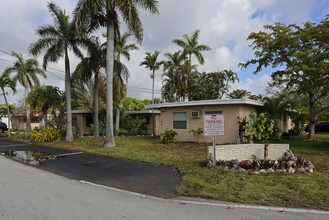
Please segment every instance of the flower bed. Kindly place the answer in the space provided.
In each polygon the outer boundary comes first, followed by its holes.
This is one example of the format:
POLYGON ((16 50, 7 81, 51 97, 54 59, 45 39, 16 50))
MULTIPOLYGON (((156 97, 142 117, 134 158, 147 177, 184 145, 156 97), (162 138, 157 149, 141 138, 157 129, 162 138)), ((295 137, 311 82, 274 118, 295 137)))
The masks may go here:
MULTIPOLYGON (((252 160, 244 160, 240 161, 236 160, 219 160, 216 162, 216 166, 220 166, 225 168, 227 170, 231 170, 241 172, 253 173, 257 174, 274 173, 290 173, 288 174, 296 173, 313 172, 315 165, 310 161, 308 161, 303 158, 298 158, 294 156, 290 150, 289 150, 284 153, 283 158, 276 160, 263 160, 265 159, 257 160, 258 159, 252 160)), ((212 166, 211 162, 208 162, 208 166, 212 166)))

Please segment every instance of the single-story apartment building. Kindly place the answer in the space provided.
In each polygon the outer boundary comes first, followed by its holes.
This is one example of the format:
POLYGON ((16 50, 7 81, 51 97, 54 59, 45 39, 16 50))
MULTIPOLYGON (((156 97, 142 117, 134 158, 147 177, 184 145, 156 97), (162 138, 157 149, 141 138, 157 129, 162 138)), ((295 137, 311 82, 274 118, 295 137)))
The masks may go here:
POLYGON ((242 118, 245 117, 249 118, 250 112, 261 112, 264 105, 264 102, 248 99, 220 99, 214 100, 191 101, 185 102, 163 103, 146 105, 146 108, 150 109, 154 108, 160 110, 160 133, 156 134, 164 133, 166 129, 174 129, 178 134, 177 141, 189 141, 212 142, 212 136, 205 136, 202 134, 198 137, 194 137, 191 131, 193 129, 199 128, 204 128, 204 115, 213 114, 220 114, 224 115, 224 135, 216 138, 218 143, 237 143, 239 136, 239 132, 238 117, 242 118))
MULTIPOLYGON (((91 124, 93 124, 93 122, 92 111, 88 110, 72 110, 72 124, 76 134, 79 135, 91 135, 92 133, 91 128, 91 124)), ((125 114, 137 119, 146 119, 147 123, 146 127, 145 134, 152 134, 153 128, 152 114, 152 110, 141 110, 137 111, 125 111, 125 114)), ((160 133, 160 111, 158 110, 153 110, 155 122, 155 129, 156 133, 160 133)))
POLYGON ((88 110, 72 110, 72 126, 75 134, 80 135, 88 135, 92 134, 91 130, 91 126, 93 123, 92 111, 88 110))
POLYGON ((147 123, 145 131, 145 134, 149 134, 149 135, 153 133, 153 124, 155 127, 155 134, 159 134, 161 133, 160 120, 160 113, 162 113, 158 110, 136 110, 134 111, 125 111, 125 115, 126 114, 136 119, 146 119, 147 123), (152 113, 153 115, 154 113, 154 119, 155 123, 153 123, 152 113))
MULTIPOLYGON (((25 130, 26 128, 26 115, 22 114, 15 114, 17 115, 12 115, 11 118, 12 123, 11 128, 15 130, 25 130)), ((38 116, 32 116, 30 117, 31 123, 31 127, 32 129, 39 128, 39 121, 38 116)))

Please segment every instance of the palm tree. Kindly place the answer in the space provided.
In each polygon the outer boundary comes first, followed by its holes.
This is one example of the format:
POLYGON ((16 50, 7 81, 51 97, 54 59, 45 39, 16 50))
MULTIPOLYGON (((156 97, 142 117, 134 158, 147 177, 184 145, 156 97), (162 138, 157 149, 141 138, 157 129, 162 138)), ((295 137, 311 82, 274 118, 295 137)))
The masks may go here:
POLYGON ((155 71, 158 70, 163 63, 163 61, 158 61, 158 57, 160 53, 159 51, 155 51, 153 54, 149 52, 147 52, 145 53, 144 62, 143 60, 140 64, 140 66, 145 66, 145 68, 149 69, 153 72, 151 74, 152 84, 152 104, 154 104, 154 85, 155 71))
POLYGON ((5 88, 9 88, 10 89, 14 92, 16 92, 16 85, 15 81, 12 80, 8 75, 8 74, 3 73, 0 77, 0 88, 5 101, 6 109, 7 107, 8 125, 8 136, 10 136, 10 132, 11 114, 9 106, 6 95, 5 88))
MULTIPOLYGON (((38 86, 40 83, 38 78, 38 74, 45 78, 46 78, 46 75, 44 71, 40 68, 37 60, 33 59, 24 60, 21 53, 12 52, 12 56, 16 58, 17 59, 12 67, 10 67, 5 70, 5 74, 9 74, 15 72, 16 74, 13 78, 13 79, 16 83, 18 81, 25 89, 25 102, 27 97, 29 90, 33 86, 38 86)), ((27 120, 26 123, 26 128, 27 130, 31 130, 30 114, 30 109, 29 105, 27 105, 26 112, 26 116, 27 120)))
MULTIPOLYGON (((144 61, 143 60, 140 64, 140 66, 144 65, 144 66, 152 71, 151 77, 152 81, 152 104, 154 104, 154 85, 155 71, 158 70, 163 63, 163 61, 158 61, 158 57, 160 53, 159 51, 155 51, 152 55, 150 52, 146 52, 145 54, 144 61)), ((152 108, 153 131, 153 136, 155 136, 155 127, 154 116, 154 112, 152 108)))
POLYGON ((107 26, 107 35, 106 70, 107 85, 106 94, 106 134, 104 146, 107 147, 115 147, 115 142, 113 130, 113 76, 114 64, 115 30, 119 30, 119 17, 121 17, 126 24, 128 29, 136 38, 138 42, 141 42, 143 37, 143 32, 142 23, 139 16, 138 7, 149 11, 154 14, 158 14, 158 0, 132 0, 128 1, 122 0, 79 0, 78 4, 75 10, 75 18, 77 26, 84 28, 87 24, 90 29, 96 29, 100 26, 107 26))
POLYGON ((94 75, 93 92, 93 122, 95 127, 94 136, 95 140, 99 138, 99 83, 100 71, 102 67, 105 67, 105 59, 106 51, 105 44, 100 44, 97 38, 92 38, 88 47, 88 52, 89 56, 82 59, 82 60, 78 65, 73 75, 74 78, 78 78, 78 85, 82 85, 87 81, 94 75))
POLYGON ((164 65, 162 77, 163 81, 162 91, 162 95, 165 100, 171 102, 178 102, 180 98, 178 89, 180 88, 181 81, 180 76, 180 70, 182 63, 183 60, 180 51, 173 53, 167 53, 163 56, 167 59, 163 62, 164 65))
POLYGON ((237 99, 248 98, 252 95, 250 91, 237 89, 238 90, 235 90, 228 94, 228 97, 231 99, 237 99))
POLYGON ((46 51, 43 58, 43 66, 46 70, 48 62, 56 62, 64 56, 65 62, 65 83, 66 105, 66 141, 71 142, 73 141, 72 121, 71 100, 71 87, 70 64, 68 52, 70 48, 78 57, 82 58, 83 56, 79 48, 80 47, 84 47, 88 42, 87 38, 77 32, 74 22, 70 22, 69 16, 65 14, 65 10, 60 9, 56 4, 52 3, 48 3, 48 9, 52 16, 54 21, 54 25, 45 25, 40 27, 36 30, 36 34, 40 37, 37 41, 30 46, 29 50, 31 54, 35 56, 39 55, 42 51, 46 51))
POLYGON ((220 72, 224 75, 225 82, 225 86, 223 90, 222 89, 221 99, 224 95, 225 93, 226 95, 229 89, 229 82, 236 83, 234 82, 239 82, 239 77, 238 79, 237 73, 236 73, 231 70, 224 70, 220 72))
POLYGON ((185 57, 188 56, 187 58, 190 63, 191 63, 191 58, 193 54, 197 59, 200 64, 204 64, 204 58, 201 53, 203 51, 208 51, 212 49, 209 46, 205 45, 199 45, 198 40, 200 30, 195 30, 191 36, 187 35, 188 34, 183 35, 183 39, 174 39, 172 42, 177 45, 183 49, 183 54, 181 54, 185 57))
POLYGON ((121 55, 123 55, 129 62, 130 58, 130 51, 134 50, 138 50, 138 47, 134 44, 128 44, 128 40, 132 35, 131 33, 127 32, 122 35, 117 37, 115 44, 115 49, 116 61, 118 65, 118 71, 115 70, 114 78, 114 82, 118 83, 117 84, 116 97, 120 99, 117 100, 116 113, 116 124, 115 122, 116 128, 115 127, 116 135, 119 130, 120 124, 120 106, 122 102, 123 96, 124 98, 126 88, 124 88, 124 82, 128 82, 129 73, 128 69, 124 67, 121 63, 121 55), (120 94, 121 96, 118 95, 120 94))

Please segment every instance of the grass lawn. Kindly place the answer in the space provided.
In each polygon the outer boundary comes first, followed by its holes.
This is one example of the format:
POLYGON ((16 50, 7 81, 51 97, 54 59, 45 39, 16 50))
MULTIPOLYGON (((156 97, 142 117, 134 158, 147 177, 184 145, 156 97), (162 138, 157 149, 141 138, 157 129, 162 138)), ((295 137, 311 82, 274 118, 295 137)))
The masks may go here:
MULTIPOLYGON (((124 158, 151 163, 160 164, 177 168, 181 176, 181 182, 177 189, 177 195, 193 197, 199 197, 224 201, 253 204, 290 207, 309 208, 325 210, 329 210, 329 142, 324 141, 290 140, 283 140, 282 142, 290 144, 292 150, 296 156, 310 160, 316 164, 315 173, 295 174, 291 175, 287 174, 280 174, 252 175, 223 170, 222 168, 206 168, 199 166, 206 158, 206 144, 184 143, 180 143, 164 145, 148 137, 118 137, 116 140, 117 147, 113 149, 107 149, 102 147, 102 140, 96 141, 91 138, 81 138, 77 139, 72 143, 65 143, 64 141, 49 143, 45 145, 67 149, 90 152, 92 153, 124 158)), ((328 138, 326 135, 324 139, 328 138)))

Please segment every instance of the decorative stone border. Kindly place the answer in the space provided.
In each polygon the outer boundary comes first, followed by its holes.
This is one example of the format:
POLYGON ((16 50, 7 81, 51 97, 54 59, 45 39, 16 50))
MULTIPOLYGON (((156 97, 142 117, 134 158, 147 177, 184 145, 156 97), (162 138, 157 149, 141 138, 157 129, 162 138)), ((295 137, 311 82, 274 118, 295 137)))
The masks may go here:
MULTIPOLYGON (((219 160, 216 162, 216 166, 224 167, 225 170, 229 170, 241 172, 253 173, 257 174, 276 173, 290 173, 288 174, 298 173, 313 172, 315 165, 310 161, 308 161, 302 158, 298 158, 294 157, 294 156, 290 150, 287 150, 281 158, 277 160, 244 160, 240 161, 236 160, 219 160)), ((212 162, 210 160, 207 164, 207 166, 212 166, 212 162)))

